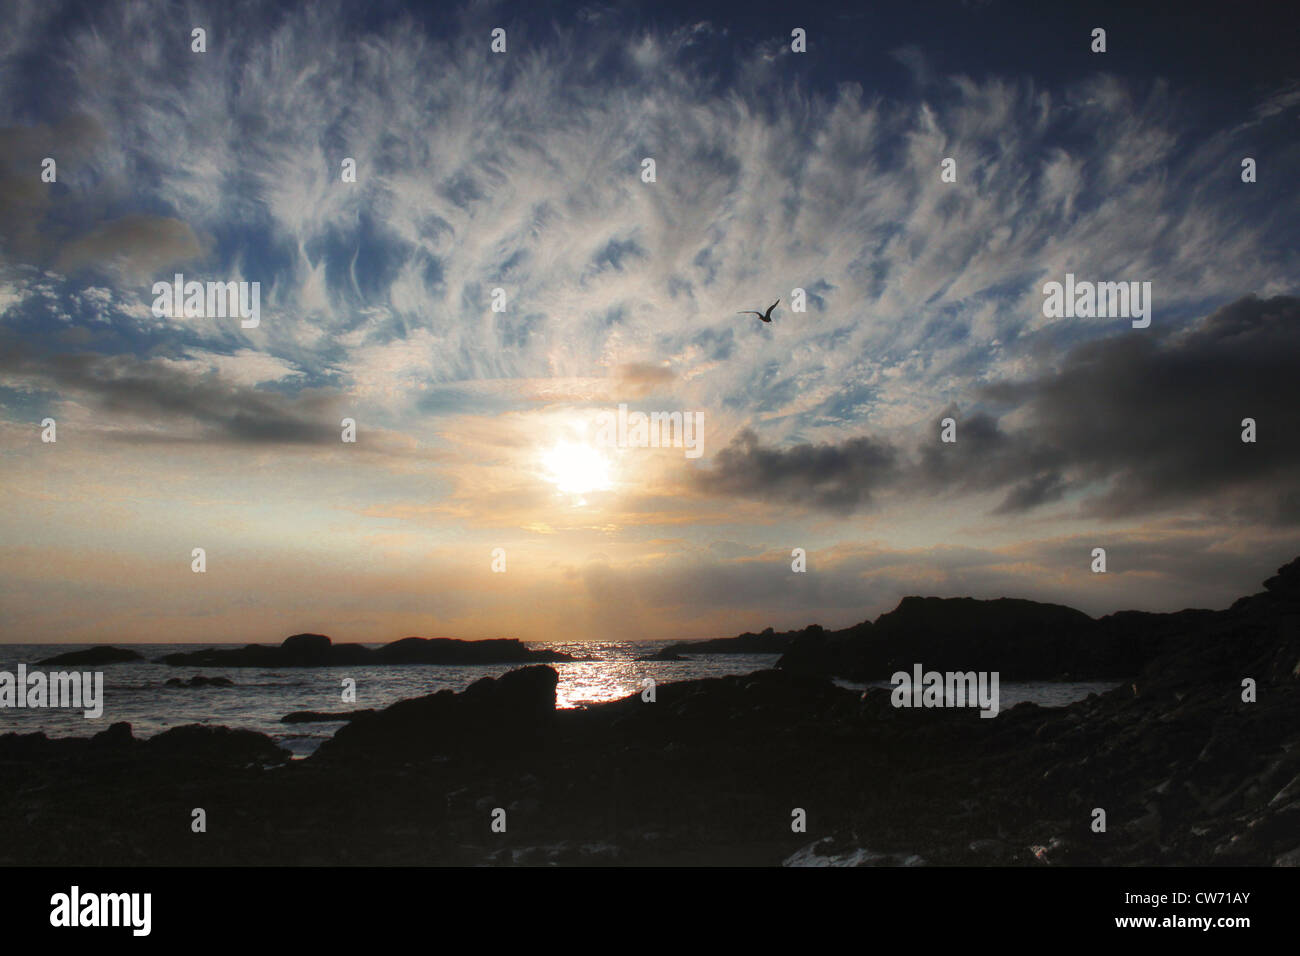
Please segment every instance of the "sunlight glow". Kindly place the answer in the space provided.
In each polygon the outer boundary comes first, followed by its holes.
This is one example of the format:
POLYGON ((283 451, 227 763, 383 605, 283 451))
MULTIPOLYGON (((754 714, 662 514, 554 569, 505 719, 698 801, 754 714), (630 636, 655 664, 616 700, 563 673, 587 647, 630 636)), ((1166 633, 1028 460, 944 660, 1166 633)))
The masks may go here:
POLYGON ((588 445, 563 440, 542 456, 541 462, 546 471, 546 476, 561 492, 580 495, 593 491, 604 490, 611 486, 610 463, 599 450, 588 445))

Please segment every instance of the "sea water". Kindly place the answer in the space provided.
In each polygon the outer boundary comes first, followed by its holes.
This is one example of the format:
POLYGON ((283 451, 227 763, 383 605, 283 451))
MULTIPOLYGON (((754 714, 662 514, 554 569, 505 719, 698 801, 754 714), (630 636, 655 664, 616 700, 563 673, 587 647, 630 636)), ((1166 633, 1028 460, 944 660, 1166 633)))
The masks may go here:
MULTIPOLYGON (((298 757, 307 756, 344 724, 340 722, 284 724, 280 718, 295 711, 342 711, 386 707, 398 701, 446 690, 460 691, 482 677, 496 677, 524 665, 372 665, 289 668, 169 666, 155 661, 166 654, 234 645, 113 644, 140 653, 146 660, 99 666, 45 665, 46 670, 102 671, 104 677, 102 717, 87 721, 80 710, 38 709, 0 709, 0 734, 42 732, 51 737, 88 737, 122 720, 131 724, 135 737, 146 738, 177 726, 194 723, 263 732, 298 757), (167 679, 199 676, 230 678, 234 687, 167 687, 167 679), (356 681, 356 702, 342 700, 344 678, 356 681)), ((557 707, 575 708, 640 694, 644 678, 661 683, 748 673, 774 667, 778 654, 701 654, 682 661, 637 661, 675 641, 530 643, 533 649, 549 649, 586 659, 552 665, 558 673, 557 707)), ((1004 709, 1026 699, 1044 706, 1060 706, 1110 688, 1114 683, 1041 683, 1003 683, 1001 692, 1004 709)), ((0 644, 0 671, 15 671, 20 662, 31 668, 41 659, 95 645, 0 644)))

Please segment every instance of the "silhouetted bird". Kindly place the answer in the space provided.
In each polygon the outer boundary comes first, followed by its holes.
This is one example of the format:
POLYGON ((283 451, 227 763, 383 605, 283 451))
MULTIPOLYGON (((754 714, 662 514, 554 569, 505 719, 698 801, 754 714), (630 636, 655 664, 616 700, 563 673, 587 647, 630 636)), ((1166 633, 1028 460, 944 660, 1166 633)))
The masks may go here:
POLYGON ((773 310, 780 303, 779 299, 771 305, 765 313, 761 313, 753 310, 747 310, 736 313, 739 314, 752 314, 758 316, 761 321, 771 323, 772 321, 771 315, 773 310))

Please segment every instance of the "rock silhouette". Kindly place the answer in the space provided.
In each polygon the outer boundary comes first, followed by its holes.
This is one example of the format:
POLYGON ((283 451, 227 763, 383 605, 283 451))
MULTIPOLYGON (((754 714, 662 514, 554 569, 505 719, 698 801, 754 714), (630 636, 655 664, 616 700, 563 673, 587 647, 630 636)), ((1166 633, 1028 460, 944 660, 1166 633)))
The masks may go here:
POLYGON ((804 630, 778 633, 769 627, 757 634, 750 632, 734 637, 676 643, 664 648, 665 652, 681 654, 754 654, 784 653, 798 640, 806 635, 811 637, 821 633, 823 629, 817 625, 812 625, 804 630))
POLYGON ((234 649, 209 649, 164 655, 159 661, 174 666, 213 667, 310 667, 379 664, 397 665, 412 664, 448 664, 547 663, 573 660, 569 655, 548 650, 532 650, 516 639, 496 639, 467 641, 445 638, 430 639, 410 637, 373 649, 357 644, 333 644, 328 636, 314 634, 298 634, 288 638, 278 647, 251 645, 234 649))
POLYGON ((516 751, 536 741, 554 717, 558 675, 551 667, 535 666, 512 671, 499 678, 481 678, 459 694, 448 690, 424 697, 401 701, 375 713, 360 715, 321 746, 314 757, 335 762, 371 762, 492 747, 499 752, 516 751))
POLYGON ((180 678, 170 678, 165 682, 165 686, 172 686, 186 688, 219 687, 228 687, 235 686, 233 681, 222 676, 211 677, 196 675, 187 681, 180 678))
POLYGON ((78 665, 93 666, 144 660, 143 656, 132 650, 107 646, 99 646, 93 648, 56 655, 39 661, 38 665, 78 665))
POLYGON ((652 654, 644 655, 637 658, 638 661, 645 662, 682 662, 690 659, 688 657, 669 648, 664 648, 652 654))
POLYGON ((1169 614, 1121 612, 1096 619, 1066 606, 1016 599, 911 597, 904 597, 895 610, 839 631, 809 630, 796 634, 776 666, 791 672, 866 681, 888 680, 894 672, 908 670, 918 661, 941 671, 997 670, 1004 680, 1081 680, 1117 678, 1135 674, 1173 641, 1211 619, 1213 611, 1188 610, 1169 614))

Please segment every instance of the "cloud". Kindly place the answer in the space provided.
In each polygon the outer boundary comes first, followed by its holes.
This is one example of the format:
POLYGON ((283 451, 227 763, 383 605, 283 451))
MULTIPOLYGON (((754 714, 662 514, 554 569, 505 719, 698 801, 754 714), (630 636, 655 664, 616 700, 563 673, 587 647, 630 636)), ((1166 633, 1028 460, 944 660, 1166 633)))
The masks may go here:
POLYGON ((204 253, 202 243, 187 224, 175 218, 133 215, 101 224, 87 234, 69 242, 64 246, 54 267, 59 271, 74 272, 88 266, 122 271, 129 281, 144 282, 173 266, 196 259, 204 253))
POLYGON ((221 376, 214 366, 195 361, 181 362, 162 358, 142 359, 127 355, 105 356, 91 353, 63 354, 37 352, 10 338, 0 352, 0 382, 9 388, 51 390, 65 399, 90 407, 94 421, 125 440, 296 444, 338 442, 344 397, 336 392, 307 389, 294 396, 249 387, 221 376))
POLYGON ((963 417, 953 405, 935 417, 935 427, 911 449, 882 436, 858 436, 839 443, 780 448, 764 447, 752 432, 743 430, 696 481, 705 494, 741 496, 843 513, 870 507, 873 492, 884 491, 903 497, 999 492, 1005 495, 995 514, 1030 512, 1074 494, 1083 513, 1109 518, 1138 517, 1188 504, 1265 522, 1300 522, 1300 376, 1295 375, 1294 356, 1300 353, 1300 298, 1247 296, 1220 309, 1183 331, 1133 331, 1078 345, 1023 379, 982 384, 973 394, 983 405, 1004 410, 999 418, 984 410, 963 417), (956 420, 956 443, 940 442, 938 420, 946 416, 956 420), (1242 442, 1242 420, 1257 422, 1258 442, 1242 442))
POLYGON ((873 489, 887 486, 896 480, 897 450, 888 444, 871 438, 854 438, 838 445, 801 445, 788 449, 764 448, 753 431, 744 430, 717 455, 713 468, 699 476, 698 485, 709 495, 747 497, 767 501, 797 502, 816 508, 840 512, 851 511, 869 505, 873 489))
POLYGON ((1300 486, 1300 377, 1296 377, 1294 357, 1300 353, 1300 299, 1286 295, 1263 300, 1250 295, 1224 307, 1182 332, 1128 333, 1075 347, 1056 368, 1025 381, 991 385, 982 390, 986 398, 1019 409, 1029 441, 1049 449, 1057 469, 1071 472, 1072 484, 1099 483, 1106 486, 1086 501, 1087 510, 1106 517, 1134 516, 1183 503, 1223 498, 1219 504, 1252 513, 1256 519, 1296 521, 1294 489, 1300 486), (1242 419, 1253 418, 1259 427, 1257 443, 1241 442, 1242 419))
MULTIPOLYGON (((50 246, 30 261, 65 269, 119 262, 118 293, 175 257, 197 257, 207 277, 261 282, 267 318, 239 343, 311 372, 326 366, 389 415, 418 419, 428 394, 458 382, 599 377, 622 365, 669 363, 681 405, 734 410, 766 441, 842 438, 867 413, 878 422, 912 422, 936 404, 957 401, 985 376, 1006 376, 1045 333, 1037 299, 1041 276, 1068 271, 1158 278, 1169 321, 1208 301, 1224 301, 1285 276, 1293 218, 1261 188, 1245 196, 1213 171, 1237 164, 1234 144, 1211 138, 1196 150, 1178 149, 1187 105, 1160 83, 1142 88, 1105 74, 1055 86, 1022 78, 946 76, 916 47, 897 53, 924 82, 895 96, 871 95, 858 83, 802 86, 780 56, 770 63, 703 24, 647 30, 610 11, 537 32, 531 19, 512 32, 511 54, 485 61, 484 10, 473 7, 432 34, 396 17, 361 23, 343 4, 324 3, 258 17, 211 10, 207 54, 145 25, 172 17, 166 4, 145 2, 102 8, 59 29, 29 10, 15 20, 0 92, 21 101, 25 62, 58 65, 59 102, 87 127, 33 127, 26 155, 85 144, 31 241, 50 246), (799 286, 813 293, 808 314, 782 314, 772 327, 740 326, 735 310, 799 286), (958 183, 940 183, 938 161, 957 158, 958 183), (644 156, 658 161, 657 183, 639 180, 644 156), (508 292, 507 312, 489 312, 494 287, 508 292), (357 160, 357 183, 340 178, 344 157, 357 160), (653 96, 638 63, 654 62, 653 96)), ((36 194, 26 158, 12 167, 25 194, 36 194)), ((1078 340, 1096 332, 1073 327, 1046 331, 1078 340)))
MULTIPOLYGON (((0 41, 0 424, 15 495, 57 494, 48 514, 11 508, 5 538, 41 538, 66 555, 112 506, 157 508, 258 546, 320 539, 322 516, 339 515, 338 527, 409 536, 409 626, 428 621, 429 601, 466 601, 423 561, 432 540, 466 541, 450 563, 499 544, 537 575, 510 618, 550 637, 572 626, 572 594, 548 597, 550 636, 532 613, 552 581, 536 568, 585 567, 574 556, 600 550, 610 563, 571 578, 613 607, 633 593, 699 636, 733 629, 737 614, 789 614, 789 624, 917 588, 1132 604, 1167 567, 1159 601, 1215 581, 1219 548, 1239 577, 1257 540, 1299 510, 1293 387, 1278 368, 1295 354, 1291 301, 1299 258, 1291 87, 1228 119, 1192 92, 1107 65, 1038 71, 994 9, 963 19, 986 58, 973 76, 952 72, 944 46, 906 47, 908 30, 870 30, 883 55, 862 58, 851 23, 806 58, 789 54, 788 28, 682 25, 606 5, 559 21, 545 4, 511 12, 509 55, 487 53, 495 6, 475 3, 434 20, 335 2, 266 6, 195 5, 189 14, 162 0, 100 5, 16 0, 0 41), (557 495, 536 464, 551 443, 577 439, 596 408, 650 397, 658 407, 706 413, 705 459, 618 449, 616 486, 580 506, 557 495), (1151 329, 1117 336, 1115 324, 1044 318, 1040 285, 1062 275, 1153 281, 1158 309, 1151 329), (260 327, 151 316, 149 280, 169 277, 173 255, 198 279, 261 282, 260 327), (357 451, 393 450, 378 468, 317 468, 316 455, 277 452, 335 445, 344 414, 363 426, 357 451), (57 452, 81 464, 53 474, 32 426, 47 410, 112 442, 61 442, 57 452), (1143 572, 1072 578, 1084 542, 1064 537, 1108 518, 1112 563, 1143 572), (696 564, 656 566, 665 534, 707 553, 696 564), (1195 559, 1180 559, 1187 538, 1144 533, 1160 520, 1197 526, 1195 559), (809 547, 816 573, 789 574, 789 542, 809 547), (1245 148, 1261 156, 1259 183, 1238 181, 1245 148), (784 301, 770 327, 734 312, 784 301), (883 535, 870 551, 836 552, 869 528, 883 535), (188 49, 196 16, 208 25, 208 53, 188 49), (58 156, 59 183, 39 183, 39 160, 58 156), (938 443, 939 417, 958 420, 958 444, 938 443), (1236 440, 1245 416, 1259 420, 1259 443, 1236 440), (788 311, 795 286, 809 292, 807 313, 788 311), (957 183, 939 180, 942 158, 957 160, 957 183), (657 182, 640 180, 642 158, 657 160, 657 182), (356 159, 357 182, 341 180, 342 159, 356 159), (493 289, 506 291, 506 311, 492 312, 493 289), (1014 546, 1034 534, 1060 545, 1014 546)), ((113 549, 171 553, 157 515, 115 525, 113 549)), ((315 555, 299 562, 304 607, 328 587, 315 555)), ((592 634, 617 622, 594 614, 592 634)), ((339 547, 332 562, 368 552, 339 547)))
POLYGON ((0 236, 4 236, 3 257, 10 262, 48 264, 72 227, 61 217, 71 205, 65 183, 76 179, 88 157, 105 140, 105 131, 96 118, 84 113, 73 113, 54 123, 0 128, 0 236), (56 183, 47 183, 42 180, 46 158, 55 160, 56 183))
POLYGON ((630 396, 640 396, 654 391, 675 381, 676 376, 673 370, 666 364, 638 363, 634 362, 619 366, 615 371, 618 390, 630 396))

